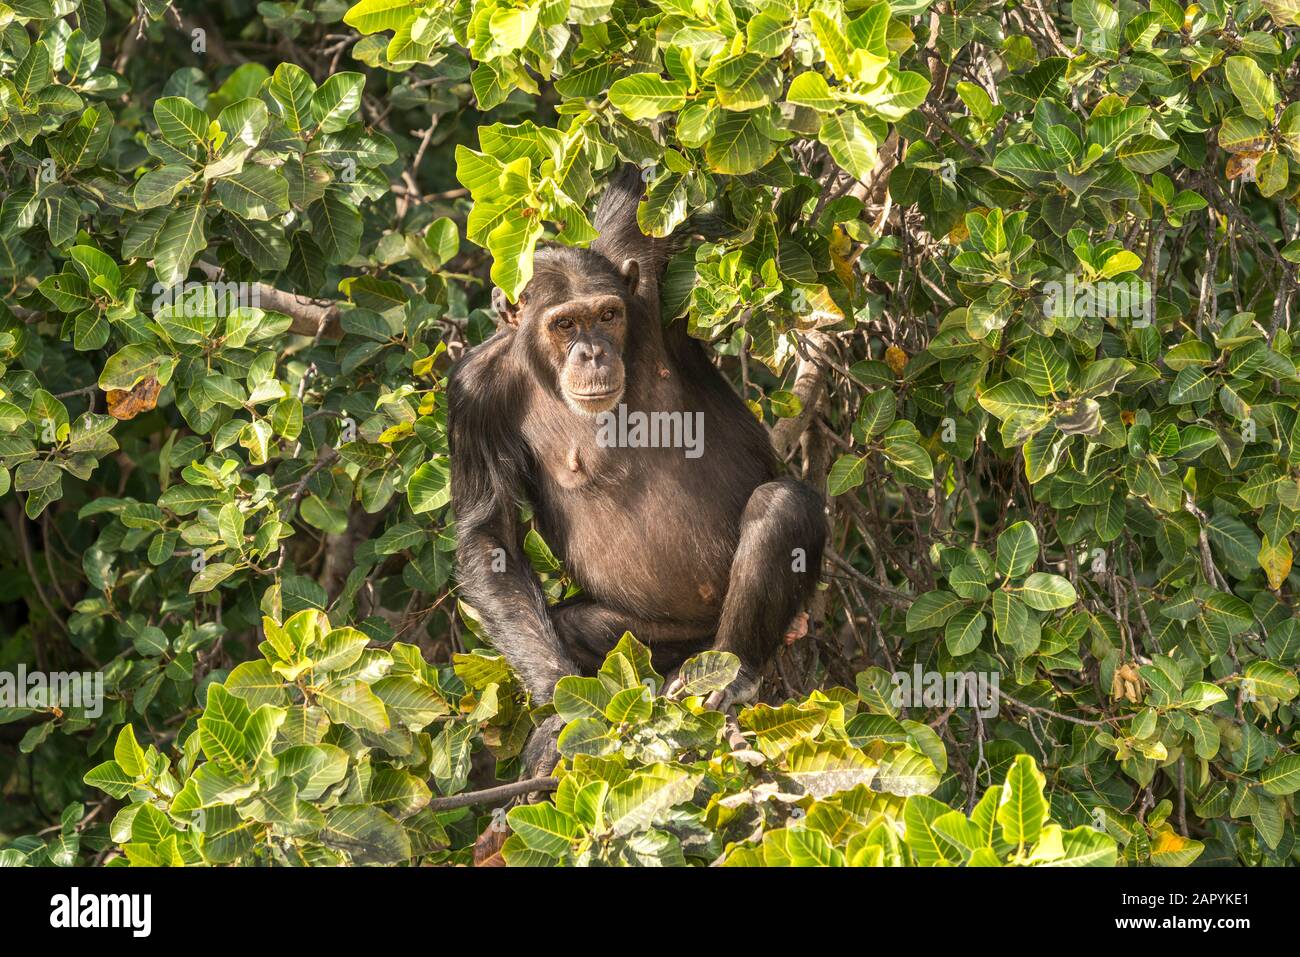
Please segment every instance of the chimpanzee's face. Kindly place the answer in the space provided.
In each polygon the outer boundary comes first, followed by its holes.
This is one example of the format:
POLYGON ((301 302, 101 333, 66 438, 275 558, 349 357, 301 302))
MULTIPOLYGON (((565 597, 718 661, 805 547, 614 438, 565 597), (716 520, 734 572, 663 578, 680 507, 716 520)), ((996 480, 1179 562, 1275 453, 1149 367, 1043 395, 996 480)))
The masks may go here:
POLYGON ((574 412, 591 417, 615 408, 622 398, 625 386, 625 352, 629 325, 628 302, 637 281, 637 264, 630 260, 618 271, 602 259, 585 273, 566 262, 562 267, 542 260, 517 304, 506 303, 503 296, 495 296, 498 313, 528 338, 535 353, 553 369, 562 399, 574 412))
POLYGON ((623 353, 627 328, 626 307, 619 295, 597 294, 575 298, 541 310, 533 320, 557 371, 559 386, 566 403, 577 412, 593 416, 616 407, 623 395, 625 379, 623 353))

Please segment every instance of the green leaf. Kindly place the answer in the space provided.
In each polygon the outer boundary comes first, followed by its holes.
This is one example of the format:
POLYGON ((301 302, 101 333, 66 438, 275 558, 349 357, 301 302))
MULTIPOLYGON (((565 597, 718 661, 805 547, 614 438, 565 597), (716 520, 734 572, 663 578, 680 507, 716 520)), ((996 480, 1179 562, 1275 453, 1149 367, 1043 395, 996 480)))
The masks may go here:
POLYGON ((175 285, 185 279, 195 258, 208 245, 205 230, 205 209, 200 203, 190 203, 175 209, 168 216, 158 236, 154 261, 155 271, 159 281, 165 286, 175 285))
POLYGON ((48 48, 44 41, 31 44, 13 74, 14 89, 23 100, 27 100, 50 84, 51 76, 51 60, 48 48))
POLYGON ((664 113, 680 110, 685 103, 687 85, 681 81, 664 79, 657 73, 637 73, 620 78, 610 87, 608 95, 611 103, 630 119, 636 121, 652 119, 664 113))
POLYGON ((641 689, 629 688, 614 694, 605 710, 604 717, 614 725, 619 726, 626 724, 638 724, 648 719, 651 715, 653 707, 653 698, 649 689, 641 689))
POLYGON ((852 110, 827 117, 823 122, 818 137, 838 165, 861 181, 870 177, 878 161, 878 144, 865 123, 852 110))
POLYGON ((85 784, 99 789, 120 800, 126 797, 135 787, 135 777, 129 774, 114 760, 109 760, 96 766, 86 773, 83 779, 85 784))
POLYGON ((727 112, 719 119, 714 133, 705 145, 705 157, 711 169, 717 172, 735 175, 750 173, 765 165, 776 153, 776 144, 768 135, 768 126, 759 110, 746 112, 727 112))
POLYGON ((865 478, 865 472, 867 460, 867 456, 841 455, 832 466, 828 478, 828 490, 830 495, 835 496, 841 495, 861 485, 865 478))
MULTIPOLYGON (((217 124, 226 137, 219 152, 226 162, 243 162, 234 158, 258 146, 269 121, 268 111, 265 103, 259 98, 247 97, 231 104, 221 111, 217 118, 217 124)), ((208 165, 208 175, 218 175, 214 170, 219 169, 226 173, 222 163, 208 165)))
POLYGON ((807 71, 796 76, 792 82, 786 96, 788 102, 823 112, 832 112, 840 107, 839 101, 835 99, 825 78, 817 71, 807 71))
POLYGON ((1225 75, 1230 88, 1247 115, 1272 123, 1278 99, 1276 89, 1271 78, 1266 75, 1254 59, 1247 56, 1231 56, 1225 62, 1225 75))
POLYGON ((1169 403, 1177 405, 1204 401, 1213 395, 1216 387, 1216 380, 1208 376, 1200 366, 1188 365, 1179 371, 1169 393, 1169 403))
POLYGON ((939 590, 926 593, 920 596, 908 607, 906 617, 906 630, 910 632, 941 627, 959 611, 966 603, 950 592, 939 590))
POLYGON ((543 232, 542 224, 536 216, 520 216, 502 220, 487 236, 487 247, 492 253, 494 261, 491 270, 492 281, 505 292, 512 301, 516 300, 532 276, 532 262, 534 249, 543 232))
POLYGON ((562 856, 568 851, 570 844, 580 833, 580 826, 577 821, 559 811, 549 803, 516 806, 507 813, 507 820, 513 832, 531 849, 555 857, 562 856))
POLYGON ((289 211, 288 183, 281 174, 262 166, 250 165, 232 176, 215 180, 215 195, 218 202, 226 209, 244 219, 253 220, 267 220, 289 211))
POLYGON ((986 411, 1000 419, 1006 419, 1015 414, 1027 412, 1046 414, 1048 407, 1046 401, 1035 394, 1028 384, 1020 380, 1009 380, 994 385, 979 395, 979 403, 986 411))
POLYGON ((882 447, 882 451, 886 459, 895 466, 926 481, 933 479, 934 475, 933 463, 928 452, 918 443, 906 439, 886 437, 882 447))
POLYGON ((458 229, 454 220, 442 216, 431 224, 425 235, 425 243, 436 259, 439 265, 445 265, 455 258, 459 251, 460 242, 458 229))
POLYGON ((682 664, 678 672, 678 677, 683 683, 679 693, 684 696, 702 696, 717 691, 722 691, 734 681, 740 670, 740 659, 730 652, 709 650, 701 653, 689 659, 682 664))
POLYGON ((948 621, 945 630, 945 646, 954 657, 966 654, 974 650, 979 644, 983 636, 988 621, 978 608, 968 608, 959 612, 948 621))
POLYGON ((669 173, 655 181, 648 190, 646 198, 637 209, 637 221, 642 231, 648 236, 661 237, 669 236, 686 219, 688 202, 688 185, 685 176, 669 173))
POLYGON ((1063 395, 1069 391, 1071 384, 1069 365, 1051 340, 1040 336, 1033 336, 1026 347, 1023 356, 1025 368, 1025 380, 1036 395, 1046 397, 1063 395))
POLYGON ((606 822, 614 836, 628 835, 650 825, 671 808, 690 799, 701 776, 667 765, 654 765, 613 787, 606 801, 606 822))
POLYGON ((1118 851, 1115 840, 1110 835, 1085 825, 1061 833, 1062 842, 1060 856, 1042 862, 1041 866, 1054 867, 1114 867, 1117 861, 1118 851))
POLYGON ((205 113, 184 97, 171 96, 158 99, 153 105, 153 115, 162 136, 166 142, 178 148, 195 147, 203 145, 206 141, 209 122, 205 113))
POLYGON ((1075 605, 1077 599, 1076 591, 1068 580, 1058 575, 1039 572, 1029 576, 1018 591, 1021 598, 1031 608, 1041 611, 1050 611, 1075 605))
POLYGON ((335 264, 345 263, 358 254, 363 227, 362 217, 357 208, 347 201, 333 189, 327 191, 321 201, 313 206, 311 212, 313 237, 328 262, 335 264))
POLYGON ((906 845, 914 857, 917 865, 925 867, 942 866, 951 866, 961 863, 962 853, 935 829, 935 821, 951 811, 945 804, 925 795, 909 797, 904 807, 903 818, 906 845))
POLYGON ((159 169, 148 172, 137 180, 132 194, 136 208, 147 209, 170 205, 178 193, 196 175, 194 170, 178 164, 165 166, 159 169))
POLYGON ((418 514, 441 508, 449 502, 451 497, 449 467, 445 457, 438 457, 417 467, 410 478, 406 491, 412 511, 418 514))
POLYGON ((1269 794, 1283 796, 1292 794, 1300 789, 1300 755, 1283 755, 1260 774, 1260 783, 1269 794))
MULTIPOLYGON (((267 89, 277 105, 287 127, 294 132, 302 131, 314 122, 311 106, 317 87, 306 70, 296 64, 282 63, 276 69, 267 89)), ((412 8, 411 0, 364 0, 346 14, 344 20, 360 32, 369 33, 384 29, 391 29, 395 26, 374 25, 377 21, 373 19, 363 19, 364 26, 353 16, 366 7, 380 7, 395 14, 400 13, 403 18, 409 15, 412 8)), ((368 13, 364 12, 359 17, 366 17, 368 13)))
POLYGON ((145 776, 147 769, 145 753, 136 740, 133 726, 128 723, 123 726, 118 736, 114 749, 114 759, 125 775, 133 779, 138 779, 145 776))
MULTIPOLYGON (((383 704, 385 712, 393 724, 403 726, 412 732, 424 729, 437 718, 448 713, 448 705, 435 691, 411 677, 396 675, 390 675, 374 682, 371 688, 376 698, 383 704)), ((330 665, 328 659, 335 641, 337 630, 327 638, 323 656, 326 660, 317 664, 317 669, 329 667, 339 670, 350 666, 346 664, 330 665)), ((364 647, 365 636, 358 633, 347 641, 346 654, 359 654, 364 647)))
POLYGON ((365 805, 346 805, 335 808, 326 815, 326 823, 319 835, 322 844, 346 852, 354 864, 393 864, 405 862, 411 857, 410 839, 400 824, 389 815, 377 808, 365 805))
POLYGON ((93 306, 93 300, 89 287, 83 278, 75 273, 66 272, 41 279, 37 287, 43 296, 51 302, 60 312, 74 313, 93 306))
POLYGON ((896 72, 891 70, 882 82, 864 95, 865 102, 875 115, 891 122, 902 120, 906 115, 924 103, 930 88, 929 80, 919 72, 896 72))
POLYGON ((365 78, 362 74, 351 72, 333 73, 316 91, 310 100, 312 116, 320 132, 327 133, 340 131, 349 125, 352 116, 360 107, 365 78))
POLYGON ((998 536, 996 548, 996 571, 1005 578, 1019 577, 1029 572, 1037 560, 1039 552, 1039 542, 1036 530, 1032 524, 1021 520, 1008 527, 998 536))
POLYGON ((140 381, 154 373, 163 357, 154 346, 140 343, 125 346, 112 355, 106 362, 98 380, 99 389, 106 391, 111 389, 130 390, 140 381))
POLYGON ((598 679, 593 677, 565 676, 556 683, 553 694, 552 703, 557 713, 567 721, 574 721, 581 718, 599 717, 603 716, 612 696, 610 690, 598 679))
POLYGON ((877 389, 866 396, 861 404, 855 424, 855 438, 864 442, 884 432, 896 419, 896 400, 893 392, 888 389, 877 389))
MULTIPOLYGON (((343 18, 344 22, 362 34, 371 34, 382 31, 396 30, 406 22, 418 9, 413 0, 362 0, 347 11, 343 18)), ((277 68, 276 77, 287 64, 277 68)))
POLYGON ((1021 753, 1015 759, 1007 775, 996 817, 1000 826, 1003 840, 1013 846, 1026 847, 1037 841, 1048 811, 1043 791, 1045 779, 1030 756, 1021 753))
POLYGON ((489 27, 493 40, 506 52, 520 49, 526 45, 536 28, 539 17, 539 9, 533 5, 522 7, 500 7, 492 10, 489 20, 489 27))
POLYGON ((376 732, 388 731, 390 724, 388 714, 382 702, 366 684, 358 679, 328 684, 318 692, 318 699, 332 721, 359 729, 376 732))
POLYGON ((1297 680, 1296 675, 1272 662, 1265 660, 1257 660, 1247 666, 1243 682, 1253 695, 1259 698, 1269 698, 1284 702, 1292 701, 1300 692, 1300 684, 1297 680))
POLYGON ((1117 155, 1123 165, 1134 172, 1148 175, 1168 165, 1176 155, 1178 150, 1177 143, 1145 134, 1134 138, 1119 148, 1117 155))
POLYGON ((200 594, 210 591, 238 571, 237 567, 228 563, 213 562, 206 565, 194 577, 191 581, 188 590, 190 594, 200 594))

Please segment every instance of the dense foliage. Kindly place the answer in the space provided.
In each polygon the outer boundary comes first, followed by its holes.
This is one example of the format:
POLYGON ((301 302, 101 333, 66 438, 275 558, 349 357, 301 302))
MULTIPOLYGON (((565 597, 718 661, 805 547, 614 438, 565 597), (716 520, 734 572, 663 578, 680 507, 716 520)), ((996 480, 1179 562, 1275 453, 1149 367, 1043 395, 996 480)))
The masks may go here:
MULTIPOLYGON (((1072 0, 382 0, 168 5, 157 0, 16 0, 0 5, 0 532, 0 674, 101 673, 103 700, 68 702, 40 689, 0 701, 0 860, 5 863, 392 863, 1061 864, 1292 863, 1300 766, 1293 536, 1300 513, 1300 376, 1290 320, 1300 253, 1300 8, 1293 3, 1072 0), (535 802, 457 807, 453 796, 513 779, 535 713, 454 589, 444 396, 448 364, 492 332, 489 286, 519 294, 538 242, 588 243, 594 198, 618 162, 644 169, 643 231, 656 237, 708 221, 668 266, 665 314, 710 345, 791 469, 829 492, 833 536, 808 635, 782 649, 758 702, 731 720, 700 703, 734 673, 735 659, 707 652, 688 665, 684 693, 669 700, 644 648, 627 635, 596 677, 563 679, 551 708, 566 720, 556 781, 536 782, 535 802), (898 695, 899 675, 996 678, 997 708, 898 695)), ((536 531, 525 545, 552 598, 577 588, 536 531)))

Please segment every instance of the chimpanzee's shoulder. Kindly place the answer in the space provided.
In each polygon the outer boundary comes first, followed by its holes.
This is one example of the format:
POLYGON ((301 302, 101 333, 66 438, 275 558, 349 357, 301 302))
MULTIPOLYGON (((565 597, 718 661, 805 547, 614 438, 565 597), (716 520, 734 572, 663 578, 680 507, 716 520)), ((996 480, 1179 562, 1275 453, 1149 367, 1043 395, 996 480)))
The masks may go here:
POLYGON ((500 329, 492 336, 480 344, 468 350, 451 369, 448 382, 449 396, 453 401, 472 402, 489 399, 506 391, 516 374, 510 356, 513 329, 500 329))

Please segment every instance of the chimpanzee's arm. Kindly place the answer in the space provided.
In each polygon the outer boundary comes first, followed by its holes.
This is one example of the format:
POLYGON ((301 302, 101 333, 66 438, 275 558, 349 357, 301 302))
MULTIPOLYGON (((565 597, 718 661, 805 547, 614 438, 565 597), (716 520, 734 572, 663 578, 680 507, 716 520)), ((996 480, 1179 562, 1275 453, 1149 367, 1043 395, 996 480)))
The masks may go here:
POLYGON ((495 647, 503 653, 535 701, 549 701, 558 678, 579 672, 561 643, 549 618, 543 591, 522 549, 518 507, 532 455, 519 433, 518 392, 500 341, 485 343, 454 370, 450 380, 448 426, 451 455, 451 491, 458 532, 457 558, 461 591, 466 601, 474 607, 495 647))

